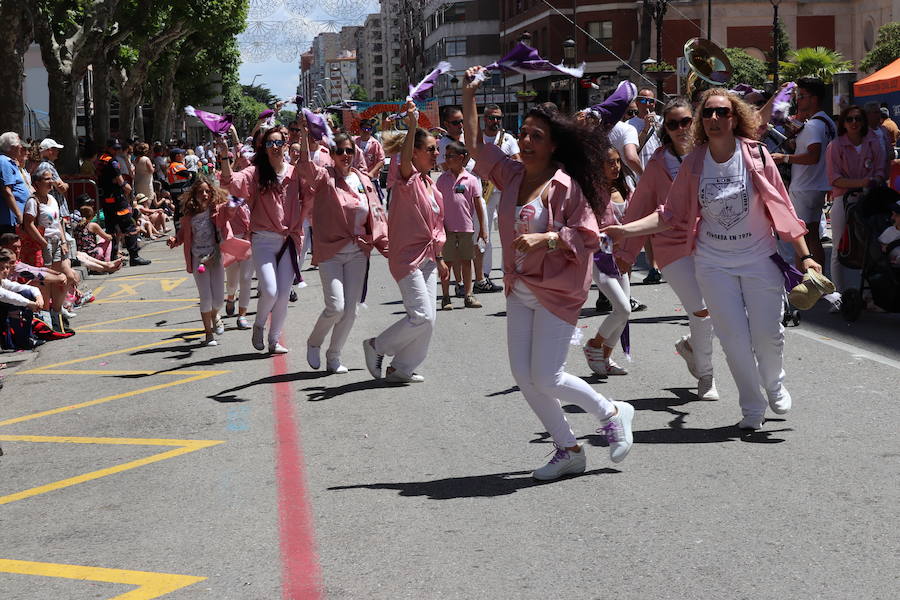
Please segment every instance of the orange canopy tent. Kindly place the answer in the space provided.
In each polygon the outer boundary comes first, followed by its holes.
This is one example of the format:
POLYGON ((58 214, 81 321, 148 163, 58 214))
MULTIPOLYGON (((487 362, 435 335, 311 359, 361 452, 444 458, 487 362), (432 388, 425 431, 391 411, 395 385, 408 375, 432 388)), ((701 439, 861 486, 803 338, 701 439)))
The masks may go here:
POLYGON ((877 95, 885 95, 895 93, 900 93, 900 58, 882 69, 854 83, 854 97, 865 97, 877 95))

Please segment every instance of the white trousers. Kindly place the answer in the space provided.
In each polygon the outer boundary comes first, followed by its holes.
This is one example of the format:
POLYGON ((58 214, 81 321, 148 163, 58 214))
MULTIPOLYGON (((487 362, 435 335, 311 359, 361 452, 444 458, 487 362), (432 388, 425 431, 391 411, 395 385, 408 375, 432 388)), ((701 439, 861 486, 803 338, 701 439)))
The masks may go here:
POLYGON ((378 353, 393 356, 391 366, 401 373, 407 375, 413 374, 416 368, 424 362, 433 332, 436 317, 437 267, 435 261, 425 260, 418 269, 397 282, 407 315, 389 327, 374 340, 374 347, 378 353))
POLYGON ((254 327, 264 327, 271 313, 271 320, 267 343, 272 346, 279 341, 287 314, 290 290, 294 277, 294 272, 288 250, 283 254, 280 261, 276 261, 276 256, 283 245, 285 238, 275 232, 253 232, 252 241, 252 256, 257 275, 259 294, 254 327))
POLYGON ((225 269, 226 279, 226 295, 233 298, 239 290, 238 304, 239 308, 248 308, 251 299, 252 285, 252 279, 254 271, 254 264, 250 259, 233 263, 225 269))
POLYGON ((711 317, 700 317, 693 313, 704 311, 707 307, 699 287, 696 275, 694 257, 690 254, 660 269, 680 301, 689 318, 691 345, 698 375, 702 377, 713 374, 712 356, 713 348, 713 323, 711 317))
POLYGON ((475 274, 477 279, 484 275, 490 276, 492 269, 492 245, 491 241, 494 223, 501 195, 501 191, 495 188, 487 202, 486 211, 486 222, 487 242, 484 253, 483 264, 483 274, 475 274))
MULTIPOLYGON (((200 312, 205 313, 215 310, 220 310, 224 302, 224 284, 225 274, 220 257, 215 262, 205 265, 205 269, 203 273, 198 272, 196 266, 193 275, 200 299, 200 312)), ((194 256, 194 263, 199 264, 199 257, 194 256)))
POLYGON ((307 341, 308 346, 321 347, 329 331, 333 329, 330 345, 326 353, 326 359, 333 362, 340 360, 341 351, 346 342, 357 315, 365 280, 368 259, 363 252, 356 248, 348 252, 340 252, 330 259, 320 262, 319 267, 319 274, 322 285, 325 307, 318 319, 307 341))
POLYGON ((599 290, 610 300, 613 310, 603 321, 596 332, 604 339, 604 345, 611 348, 615 347, 631 315, 630 294, 630 282, 628 273, 615 277, 611 277, 599 271, 596 265, 592 265, 593 279, 599 290))
POLYGON ((777 266, 768 257, 738 268, 722 266, 696 258, 696 279, 708 306, 716 332, 725 353, 728 365, 738 389, 740 406, 744 417, 758 418, 766 414, 767 400, 759 386, 770 396, 776 396, 781 390, 785 374, 783 368, 784 329, 781 322, 783 310, 783 277, 777 266))
POLYGON ((298 261, 301 272, 303 269, 307 254, 311 251, 312 241, 311 224, 309 220, 305 220, 303 226, 303 243, 298 256, 298 261))
POLYGON ((835 284, 836 291, 843 292, 849 287, 857 287, 859 279, 859 269, 850 269, 841 265, 838 256, 838 248, 847 224, 846 210, 843 196, 838 196, 834 201, 830 214, 832 237, 832 250, 830 258, 830 271, 831 281, 835 284))
POLYGON ((606 420, 615 413, 615 408, 611 401, 595 391, 583 380, 565 372, 565 365, 574 327, 551 313, 529 294, 521 296, 514 291, 507 298, 507 317, 508 353, 512 374, 520 390, 546 430, 558 446, 565 448, 573 447, 577 443, 560 404, 574 404, 601 420, 606 420))

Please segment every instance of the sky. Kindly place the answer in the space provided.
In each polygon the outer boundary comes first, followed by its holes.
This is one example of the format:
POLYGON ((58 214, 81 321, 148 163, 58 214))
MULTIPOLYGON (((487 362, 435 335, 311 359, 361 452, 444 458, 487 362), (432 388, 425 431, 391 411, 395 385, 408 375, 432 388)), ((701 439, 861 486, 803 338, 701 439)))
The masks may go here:
MULTIPOLYGON (((250 0, 251 10, 248 22, 259 20, 270 22, 288 22, 298 14, 302 14, 313 23, 313 34, 317 31, 338 31, 342 25, 361 25, 367 14, 379 12, 379 2, 375 0, 250 0), (294 15, 288 10, 286 4, 294 8, 294 15)), ((295 95, 299 80, 299 54, 291 62, 284 62, 273 56, 262 62, 251 62, 244 60, 239 70, 241 84, 251 84, 257 74, 255 83, 263 85, 271 89, 276 96, 283 99, 295 95)), ((308 46, 303 45, 302 51, 308 50, 308 46)))

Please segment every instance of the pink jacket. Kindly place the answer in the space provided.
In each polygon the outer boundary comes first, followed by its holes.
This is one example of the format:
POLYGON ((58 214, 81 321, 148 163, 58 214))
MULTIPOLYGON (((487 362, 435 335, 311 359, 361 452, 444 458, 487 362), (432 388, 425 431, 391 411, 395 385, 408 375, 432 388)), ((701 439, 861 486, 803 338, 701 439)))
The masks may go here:
POLYGON ((251 231, 250 224, 251 220, 250 209, 245 201, 240 201, 236 204, 231 201, 222 205, 221 209, 229 223, 234 236, 243 239, 249 239, 251 231))
MULTIPOLYGON (((370 170, 377 162, 385 160, 385 155, 382 144, 378 140, 373 137, 371 137, 363 154, 366 164, 366 171, 370 170)), ((359 145, 361 137, 357 136, 354 139, 355 144, 361 149, 359 145)))
POLYGON ((303 221, 309 208, 300 196, 300 178, 293 166, 286 164, 286 174, 280 186, 276 184, 265 190, 260 189, 255 166, 250 166, 238 172, 233 172, 230 178, 223 175, 221 181, 222 186, 232 195, 245 198, 250 209, 250 232, 268 231, 292 237, 297 248, 301 248, 303 240, 303 221))
POLYGON ((524 165, 507 157, 497 145, 484 145, 476 158, 475 174, 490 179, 502 193, 498 209, 499 226, 503 252, 505 295, 510 295, 517 280, 521 279, 534 294, 543 307, 562 320, 575 326, 582 306, 587 298, 591 277, 592 254, 599 248, 599 234, 596 217, 578 185, 560 168, 551 179, 547 208, 549 212, 550 231, 555 231, 568 248, 551 251, 543 247, 529 253, 520 273, 516 272, 515 253, 512 244, 515 238, 515 214, 519 190, 524 174, 524 165))
POLYGON ((850 190, 834 185, 835 180, 842 178, 859 179, 863 178, 880 177, 885 178, 885 155, 884 148, 875 134, 869 131, 862 143, 862 151, 858 152, 846 134, 838 137, 829 144, 826 155, 828 177, 833 186, 832 193, 835 198, 842 196, 850 190))
MULTIPOLYGON (((629 201, 623 221, 629 223, 640 219, 664 207, 666 199, 673 182, 669 174, 664 155, 666 148, 661 146, 651 157, 640 180, 629 201)), ((654 258, 660 266, 666 266, 687 255, 685 251, 686 232, 683 230, 671 229, 652 236, 654 258)), ((627 239, 615 252, 616 256, 629 264, 633 264, 644 245, 648 236, 642 236, 627 239)))
POLYGON ((415 173, 407 180, 403 180, 398 171, 397 178, 393 183, 388 221, 388 236, 390 241, 389 266, 392 276, 398 281, 415 271, 421 263, 428 259, 436 260, 437 256, 441 255, 446 238, 443 226, 443 199, 427 173, 415 173), (433 193, 440 212, 434 212, 429 196, 429 192, 433 193))
MULTIPOLYGON (((773 228, 783 241, 792 241, 806 234, 807 230, 804 224, 797 216, 776 166, 767 149, 756 141, 738 137, 745 166, 750 170, 753 187, 753 202, 763 201, 773 228)), ((665 205, 661 210, 662 219, 684 235, 680 248, 672 247, 673 255, 685 256, 693 253, 700 217, 699 186, 708 145, 700 145, 684 159, 682 166, 669 191, 665 205)))
POLYGON ((360 237, 354 233, 353 212, 350 208, 358 202, 356 192, 349 189, 343 179, 335 174, 333 167, 320 167, 301 159, 297 166, 304 184, 304 194, 314 196, 312 217, 315 223, 313 230, 313 251, 312 264, 316 265, 333 257, 350 242, 356 242, 362 252, 369 256, 373 247, 378 249, 383 255, 388 256, 388 241, 387 220, 374 187, 364 172, 354 169, 364 187, 369 207, 369 216, 366 226, 367 232, 360 237))
MULTIPOLYGON (((193 215, 186 215, 181 217, 180 222, 180 226, 175 237, 176 241, 174 246, 183 245, 183 250, 186 268, 187 273, 193 273, 194 269, 192 249, 192 233, 191 220, 193 215)), ((219 243, 234 236, 231 227, 225 214, 220 205, 214 205, 209 208, 209 215, 215 227, 219 243)), ((223 266, 227 267, 235 261, 235 257, 229 254, 222 253, 221 257, 223 262, 223 266)))

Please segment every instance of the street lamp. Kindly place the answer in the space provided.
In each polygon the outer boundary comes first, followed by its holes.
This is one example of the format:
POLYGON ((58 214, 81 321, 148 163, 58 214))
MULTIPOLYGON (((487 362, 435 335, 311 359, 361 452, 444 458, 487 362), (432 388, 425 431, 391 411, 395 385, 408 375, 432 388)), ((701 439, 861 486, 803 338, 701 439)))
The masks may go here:
POLYGON ((777 90, 779 86, 779 60, 780 60, 778 44, 778 10, 781 0, 769 0, 773 7, 773 12, 772 51, 773 61, 772 65, 773 71, 773 87, 777 90))
MULTIPOLYGON (((571 38, 564 40, 562 45, 564 57, 566 64, 570 66, 574 66, 576 53, 576 42, 571 38)), ((577 104, 576 94, 577 92, 575 78, 571 76, 570 87, 570 108, 573 113, 577 104)))
POLYGON ((255 74, 250 85, 250 87, 253 87, 255 83, 257 77, 260 77, 264 75, 262 74, 255 74))
POLYGON ((454 73, 454 75, 449 82, 451 83, 453 90, 453 105, 456 105, 457 88, 459 81, 459 80, 454 73))

